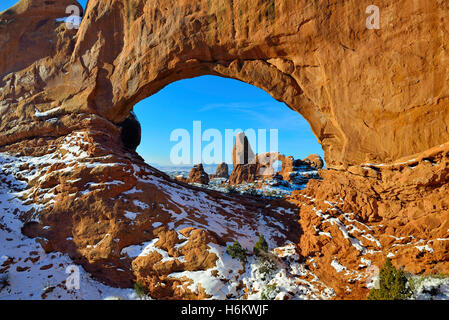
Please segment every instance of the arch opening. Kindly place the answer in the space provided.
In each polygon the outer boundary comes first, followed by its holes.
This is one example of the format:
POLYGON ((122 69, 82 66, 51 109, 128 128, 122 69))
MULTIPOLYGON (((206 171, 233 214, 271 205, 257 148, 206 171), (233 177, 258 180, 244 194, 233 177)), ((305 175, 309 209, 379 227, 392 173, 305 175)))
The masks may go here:
MULTIPOLYGON (((304 93, 294 78, 285 70, 290 65, 281 59, 272 59, 268 62, 263 60, 232 60, 210 62, 193 59, 179 62, 176 66, 170 66, 164 71, 158 71, 157 76, 149 79, 147 75, 155 72, 147 67, 136 64, 133 69, 140 69, 138 74, 130 73, 129 78, 122 79, 121 83, 126 83, 126 87, 119 85, 122 89, 117 89, 110 93, 99 96, 95 101, 95 105, 109 105, 113 102, 113 108, 107 110, 107 117, 111 119, 118 119, 122 121, 127 118, 134 106, 149 98, 156 96, 167 87, 171 87, 175 83, 190 79, 218 77, 251 85, 263 91, 273 99, 297 113, 292 118, 300 116, 306 120, 311 131, 322 147, 322 155, 328 157, 330 148, 343 151, 342 141, 340 133, 328 116, 319 109, 304 93), (113 100, 104 101, 105 95, 113 100), (120 97, 116 102, 113 95, 120 97)), ((328 163, 340 163, 335 159, 326 159, 328 163)))
MULTIPOLYGON (((277 101, 265 91, 255 86, 238 80, 216 76, 202 76, 173 82, 157 93, 139 102, 132 109, 140 123, 142 136, 137 151, 147 163, 169 174, 174 178, 181 178, 187 182, 213 185, 229 183, 236 169, 232 156, 236 141, 235 137, 237 133, 244 132, 254 153, 260 155, 272 152, 277 152, 282 155, 271 164, 275 164, 273 172, 266 180, 281 176, 287 180, 286 170, 294 171, 293 161, 287 162, 278 160, 290 158, 299 160, 307 158, 311 154, 317 154, 322 158, 324 153, 310 127, 309 123, 300 115, 281 102, 277 101), (203 171, 211 178, 205 183, 203 171), (197 164, 203 164, 199 169, 197 164)), ((253 184, 260 180, 260 175, 256 173, 253 178, 249 176, 241 177, 232 184, 240 185, 247 182, 253 184)), ((248 169, 247 173, 253 169, 248 169)))

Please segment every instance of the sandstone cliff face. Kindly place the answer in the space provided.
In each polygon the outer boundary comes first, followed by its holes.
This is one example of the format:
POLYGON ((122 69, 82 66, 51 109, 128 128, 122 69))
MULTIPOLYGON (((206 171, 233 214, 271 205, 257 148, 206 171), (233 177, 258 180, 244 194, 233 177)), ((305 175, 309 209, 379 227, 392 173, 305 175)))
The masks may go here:
POLYGON ((57 19, 66 16, 65 8, 76 1, 21 0, 17 6, 0 14, 0 133, 2 210, 1 239, 13 238, 26 244, 28 256, 12 258, 18 251, 8 243, 11 257, 1 263, 1 270, 25 278, 27 269, 57 273, 58 265, 36 258, 34 251, 43 249, 50 260, 60 251, 105 283, 127 287, 138 279, 145 283, 154 297, 189 298, 220 297, 247 297, 257 291, 250 280, 241 278, 242 265, 235 267, 223 252, 227 242, 238 240, 250 247, 254 242, 252 235, 263 231, 284 265, 290 266, 291 287, 301 298, 365 298, 368 265, 379 265, 388 253, 396 264, 412 272, 448 272, 448 149, 449 134, 448 81, 448 43, 449 7, 445 1, 377 1, 381 11, 381 30, 367 30, 365 9, 372 2, 356 0, 309 1, 305 0, 265 1, 144 1, 90 0, 80 30, 69 30, 57 19), (201 75, 217 75, 241 80, 263 89, 306 118, 324 151, 327 169, 320 172, 323 180, 310 182, 307 189, 292 196, 291 203, 264 204, 229 197, 180 184, 147 165, 123 143, 120 125, 129 116, 134 104, 175 81, 201 75), (204 289, 189 272, 208 276, 214 284, 204 289), (242 286, 219 285, 221 276, 240 279, 242 286), (233 274, 219 267, 232 264, 233 274), (36 240, 23 240, 20 231, 36 240), (306 288, 293 285, 307 282, 306 288))
POLYGON ((413 274, 449 274, 449 210, 448 167, 449 147, 447 143, 440 147, 429 150, 412 161, 399 162, 391 165, 370 165, 362 168, 353 166, 348 172, 321 170, 322 180, 312 180, 304 191, 296 191, 290 200, 300 206, 300 223, 304 233, 299 244, 303 256, 308 257, 307 266, 327 284, 336 289, 337 296, 344 298, 355 298, 366 297, 367 289, 367 278, 375 274, 370 268, 383 265, 385 258, 389 257, 395 265, 413 274))

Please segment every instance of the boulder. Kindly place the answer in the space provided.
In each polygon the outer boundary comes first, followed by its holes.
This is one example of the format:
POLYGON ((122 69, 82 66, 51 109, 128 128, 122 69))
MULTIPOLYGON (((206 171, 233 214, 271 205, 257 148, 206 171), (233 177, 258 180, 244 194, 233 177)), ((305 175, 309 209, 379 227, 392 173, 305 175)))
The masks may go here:
POLYGON ((313 168, 317 170, 322 169, 324 166, 324 162, 320 156, 316 154, 311 154, 306 158, 302 161, 308 164, 313 168))
POLYGON ((216 174, 213 176, 216 178, 224 178, 228 179, 229 177, 229 169, 228 164, 227 164, 223 162, 217 166, 216 174))
POLYGON ((205 172, 202 164, 198 164, 193 167, 190 172, 187 181, 189 183, 197 183, 206 185, 209 184, 209 175, 205 172))
POLYGON ((234 185, 255 182, 258 177, 258 170, 259 168, 257 164, 238 164, 233 170, 229 178, 229 184, 234 185))
POLYGON ((134 112, 131 112, 130 116, 126 120, 119 124, 122 129, 121 134, 121 138, 123 143, 126 148, 134 152, 141 143, 141 126, 134 112))

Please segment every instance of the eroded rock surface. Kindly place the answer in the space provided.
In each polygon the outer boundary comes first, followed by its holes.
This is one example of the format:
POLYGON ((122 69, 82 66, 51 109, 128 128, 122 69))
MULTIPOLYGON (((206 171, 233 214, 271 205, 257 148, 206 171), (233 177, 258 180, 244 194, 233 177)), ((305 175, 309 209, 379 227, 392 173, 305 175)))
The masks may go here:
POLYGON ((324 165, 324 163, 322 159, 319 155, 315 154, 311 154, 313 155, 310 155, 302 161, 308 164, 313 168, 319 170, 319 169, 323 169, 324 165))
POLYGON ((217 166, 216 174, 212 176, 215 178, 223 178, 228 179, 229 177, 229 167, 227 163, 222 163, 217 166))
MULTIPOLYGON (((72 262, 80 264, 94 277, 110 285, 128 287, 139 278, 156 298, 258 298, 262 284, 250 276, 255 268, 231 259, 224 253, 226 244, 237 239, 250 250, 259 231, 265 234, 280 266, 272 281, 283 284, 285 289, 277 298, 365 298, 369 264, 379 266, 388 254, 397 265, 415 273, 448 272, 448 123, 448 42, 449 8, 446 1, 377 0, 381 13, 381 29, 367 30, 365 24, 367 3, 358 0, 212 1, 200 0, 156 1, 90 0, 80 30, 69 30, 60 18, 67 16, 65 9, 77 1, 23 0, 9 10, 0 13, 0 90, 1 212, 0 229, 9 257, 1 257, 0 272, 8 272, 28 283, 27 271, 40 278, 57 273, 53 299, 62 293, 64 267, 72 262), (206 191, 180 184, 142 162, 138 155, 123 143, 121 126, 136 103, 177 80, 203 75, 217 75, 236 79, 258 86, 305 117, 325 152, 326 170, 321 170, 322 181, 312 180, 305 190, 293 194, 289 203, 261 203, 206 191), (196 249, 201 249, 201 261, 195 261, 196 249), (234 279, 224 285, 220 279, 234 279)), ((29 285, 11 293, 25 299, 29 285)))
POLYGON ((193 167, 190 172, 187 181, 189 183, 196 183, 206 185, 209 183, 209 176, 205 171, 202 164, 198 164, 193 167))
POLYGON ((367 297, 367 280, 375 274, 373 267, 382 266, 386 256, 390 258, 397 267, 402 267, 408 272, 415 274, 449 274, 449 200, 448 175, 449 147, 446 143, 440 147, 429 150, 413 160, 387 165, 369 165, 362 167, 352 167, 346 172, 327 170, 319 171, 323 179, 310 181, 306 190, 293 192, 291 201, 300 207, 300 222, 303 232, 299 245, 302 255, 308 257, 307 266, 327 284, 334 288, 339 297, 356 298, 367 297))

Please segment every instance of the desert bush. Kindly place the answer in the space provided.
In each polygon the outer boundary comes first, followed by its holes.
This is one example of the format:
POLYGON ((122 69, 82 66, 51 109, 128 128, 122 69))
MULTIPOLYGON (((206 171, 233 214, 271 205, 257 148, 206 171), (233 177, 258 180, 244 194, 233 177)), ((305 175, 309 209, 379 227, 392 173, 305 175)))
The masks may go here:
POLYGON ((246 252, 242 247, 238 241, 235 241, 233 244, 228 246, 226 250, 226 253, 230 255, 233 259, 237 258, 244 263, 248 262, 247 261, 247 256, 246 252))
POLYGON ((271 284, 264 287, 261 292, 261 300, 274 300, 280 291, 276 283, 272 284, 271 284))
POLYGON ((277 265, 270 255, 266 255, 262 256, 258 256, 257 269, 258 276, 259 276, 262 281, 268 281, 270 280, 277 269, 277 265))
POLYGON ((140 300, 146 297, 147 291, 146 287, 139 281, 137 281, 134 285, 134 289, 136 293, 140 300))
POLYGON ((225 188, 227 193, 232 194, 234 194, 239 193, 235 186, 230 185, 225 188))
POLYGON ((402 269, 396 269, 393 265, 390 259, 387 259, 379 274, 379 288, 375 288, 371 289, 368 298, 370 300, 404 300, 410 298, 412 295, 412 291, 408 283, 408 279, 405 273, 402 269))
POLYGON ((269 250, 268 244, 262 234, 260 234, 259 237, 258 241, 255 246, 253 250, 255 254, 259 256, 268 253, 268 248, 269 250))

